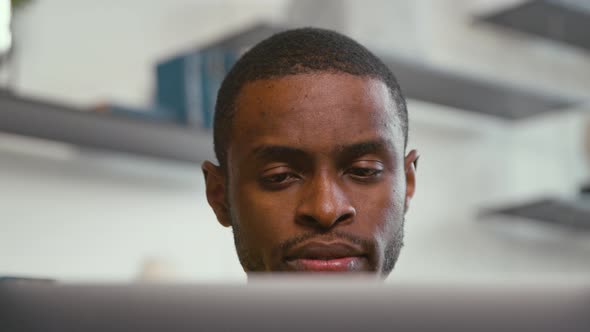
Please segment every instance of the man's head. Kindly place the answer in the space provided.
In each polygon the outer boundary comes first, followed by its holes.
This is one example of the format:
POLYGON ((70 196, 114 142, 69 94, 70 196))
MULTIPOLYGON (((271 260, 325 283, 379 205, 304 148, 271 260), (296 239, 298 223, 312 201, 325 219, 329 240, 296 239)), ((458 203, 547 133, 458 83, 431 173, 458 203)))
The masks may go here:
POLYGON ((263 41, 250 50, 236 63, 223 82, 218 95, 214 124, 214 144, 219 166, 205 161, 203 168, 207 185, 207 198, 221 224, 233 228, 236 247, 241 263, 246 272, 278 271, 373 271, 384 277, 393 269, 403 243, 404 216, 414 192, 416 151, 412 151, 405 157, 408 125, 406 104, 396 79, 387 67, 364 47, 347 37, 327 30, 307 28, 283 32, 263 41))

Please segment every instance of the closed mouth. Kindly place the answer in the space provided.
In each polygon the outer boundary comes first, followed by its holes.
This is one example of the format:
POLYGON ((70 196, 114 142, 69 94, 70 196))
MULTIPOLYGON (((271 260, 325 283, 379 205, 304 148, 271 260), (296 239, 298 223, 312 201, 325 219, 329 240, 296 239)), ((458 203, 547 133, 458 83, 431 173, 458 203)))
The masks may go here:
POLYGON ((355 245, 344 242, 309 242, 289 251, 285 257, 285 261, 290 269, 297 271, 322 272, 347 272, 368 269, 368 256, 362 249, 355 245))

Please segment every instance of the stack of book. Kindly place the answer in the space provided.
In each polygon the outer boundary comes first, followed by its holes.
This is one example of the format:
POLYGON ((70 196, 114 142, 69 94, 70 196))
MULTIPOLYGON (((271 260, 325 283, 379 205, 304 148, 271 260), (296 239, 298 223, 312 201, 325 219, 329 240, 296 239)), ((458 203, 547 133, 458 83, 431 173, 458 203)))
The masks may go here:
POLYGON ((238 51, 232 49, 210 48, 192 53, 181 55, 159 63, 156 67, 157 84, 156 93, 156 103, 158 108, 167 110, 173 113, 178 122, 190 126, 196 126, 204 128, 211 128, 212 126, 217 93, 224 78, 238 58, 238 51))
POLYGON ((197 50, 173 56, 156 64, 155 68, 156 84, 154 99, 151 106, 142 108, 125 106, 114 104, 109 104, 95 109, 108 113, 163 122, 170 122, 185 126, 197 128, 211 128, 213 124, 213 118, 217 94, 222 81, 242 53, 257 42, 284 29, 264 23, 258 23, 250 27, 224 37, 209 45, 197 50))

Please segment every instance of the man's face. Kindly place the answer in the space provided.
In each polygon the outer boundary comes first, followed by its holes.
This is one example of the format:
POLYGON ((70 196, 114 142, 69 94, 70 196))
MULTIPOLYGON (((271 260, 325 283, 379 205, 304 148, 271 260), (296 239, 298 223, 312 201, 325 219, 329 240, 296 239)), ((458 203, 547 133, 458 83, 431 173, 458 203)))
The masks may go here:
POLYGON ((233 227, 237 253, 246 272, 278 271, 372 271, 384 276, 391 272, 402 246, 404 215, 414 190, 414 162, 417 154, 413 150, 404 160, 404 137, 397 115, 397 107, 384 83, 376 79, 345 74, 316 73, 293 75, 275 79, 260 80, 245 84, 238 98, 229 147, 226 173, 210 163, 204 163, 208 199, 221 224, 233 227))

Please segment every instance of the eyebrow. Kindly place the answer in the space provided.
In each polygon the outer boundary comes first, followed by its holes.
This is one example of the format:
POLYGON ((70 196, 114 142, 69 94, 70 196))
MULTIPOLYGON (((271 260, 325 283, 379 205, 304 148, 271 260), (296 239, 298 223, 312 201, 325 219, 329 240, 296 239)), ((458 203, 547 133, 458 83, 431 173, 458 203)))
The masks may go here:
POLYGON ((371 154, 376 154, 388 151, 393 150, 392 144, 388 140, 377 139, 346 145, 341 145, 337 147, 337 154, 346 159, 351 159, 360 157, 364 155, 371 154))
POLYGON ((304 151, 300 149, 286 146, 274 145, 263 145, 258 147, 253 150, 252 154, 256 159, 265 160, 281 160, 302 158, 309 158, 309 155, 304 151))
MULTIPOLYGON (((392 144, 385 140, 378 139, 343 145, 338 145, 334 150, 335 154, 338 155, 339 159, 350 159, 357 158, 364 155, 381 153, 393 149, 392 144)), ((252 156, 255 158, 261 160, 305 160, 310 159, 310 154, 301 149, 287 146, 277 145, 262 145, 253 149, 252 156)))

